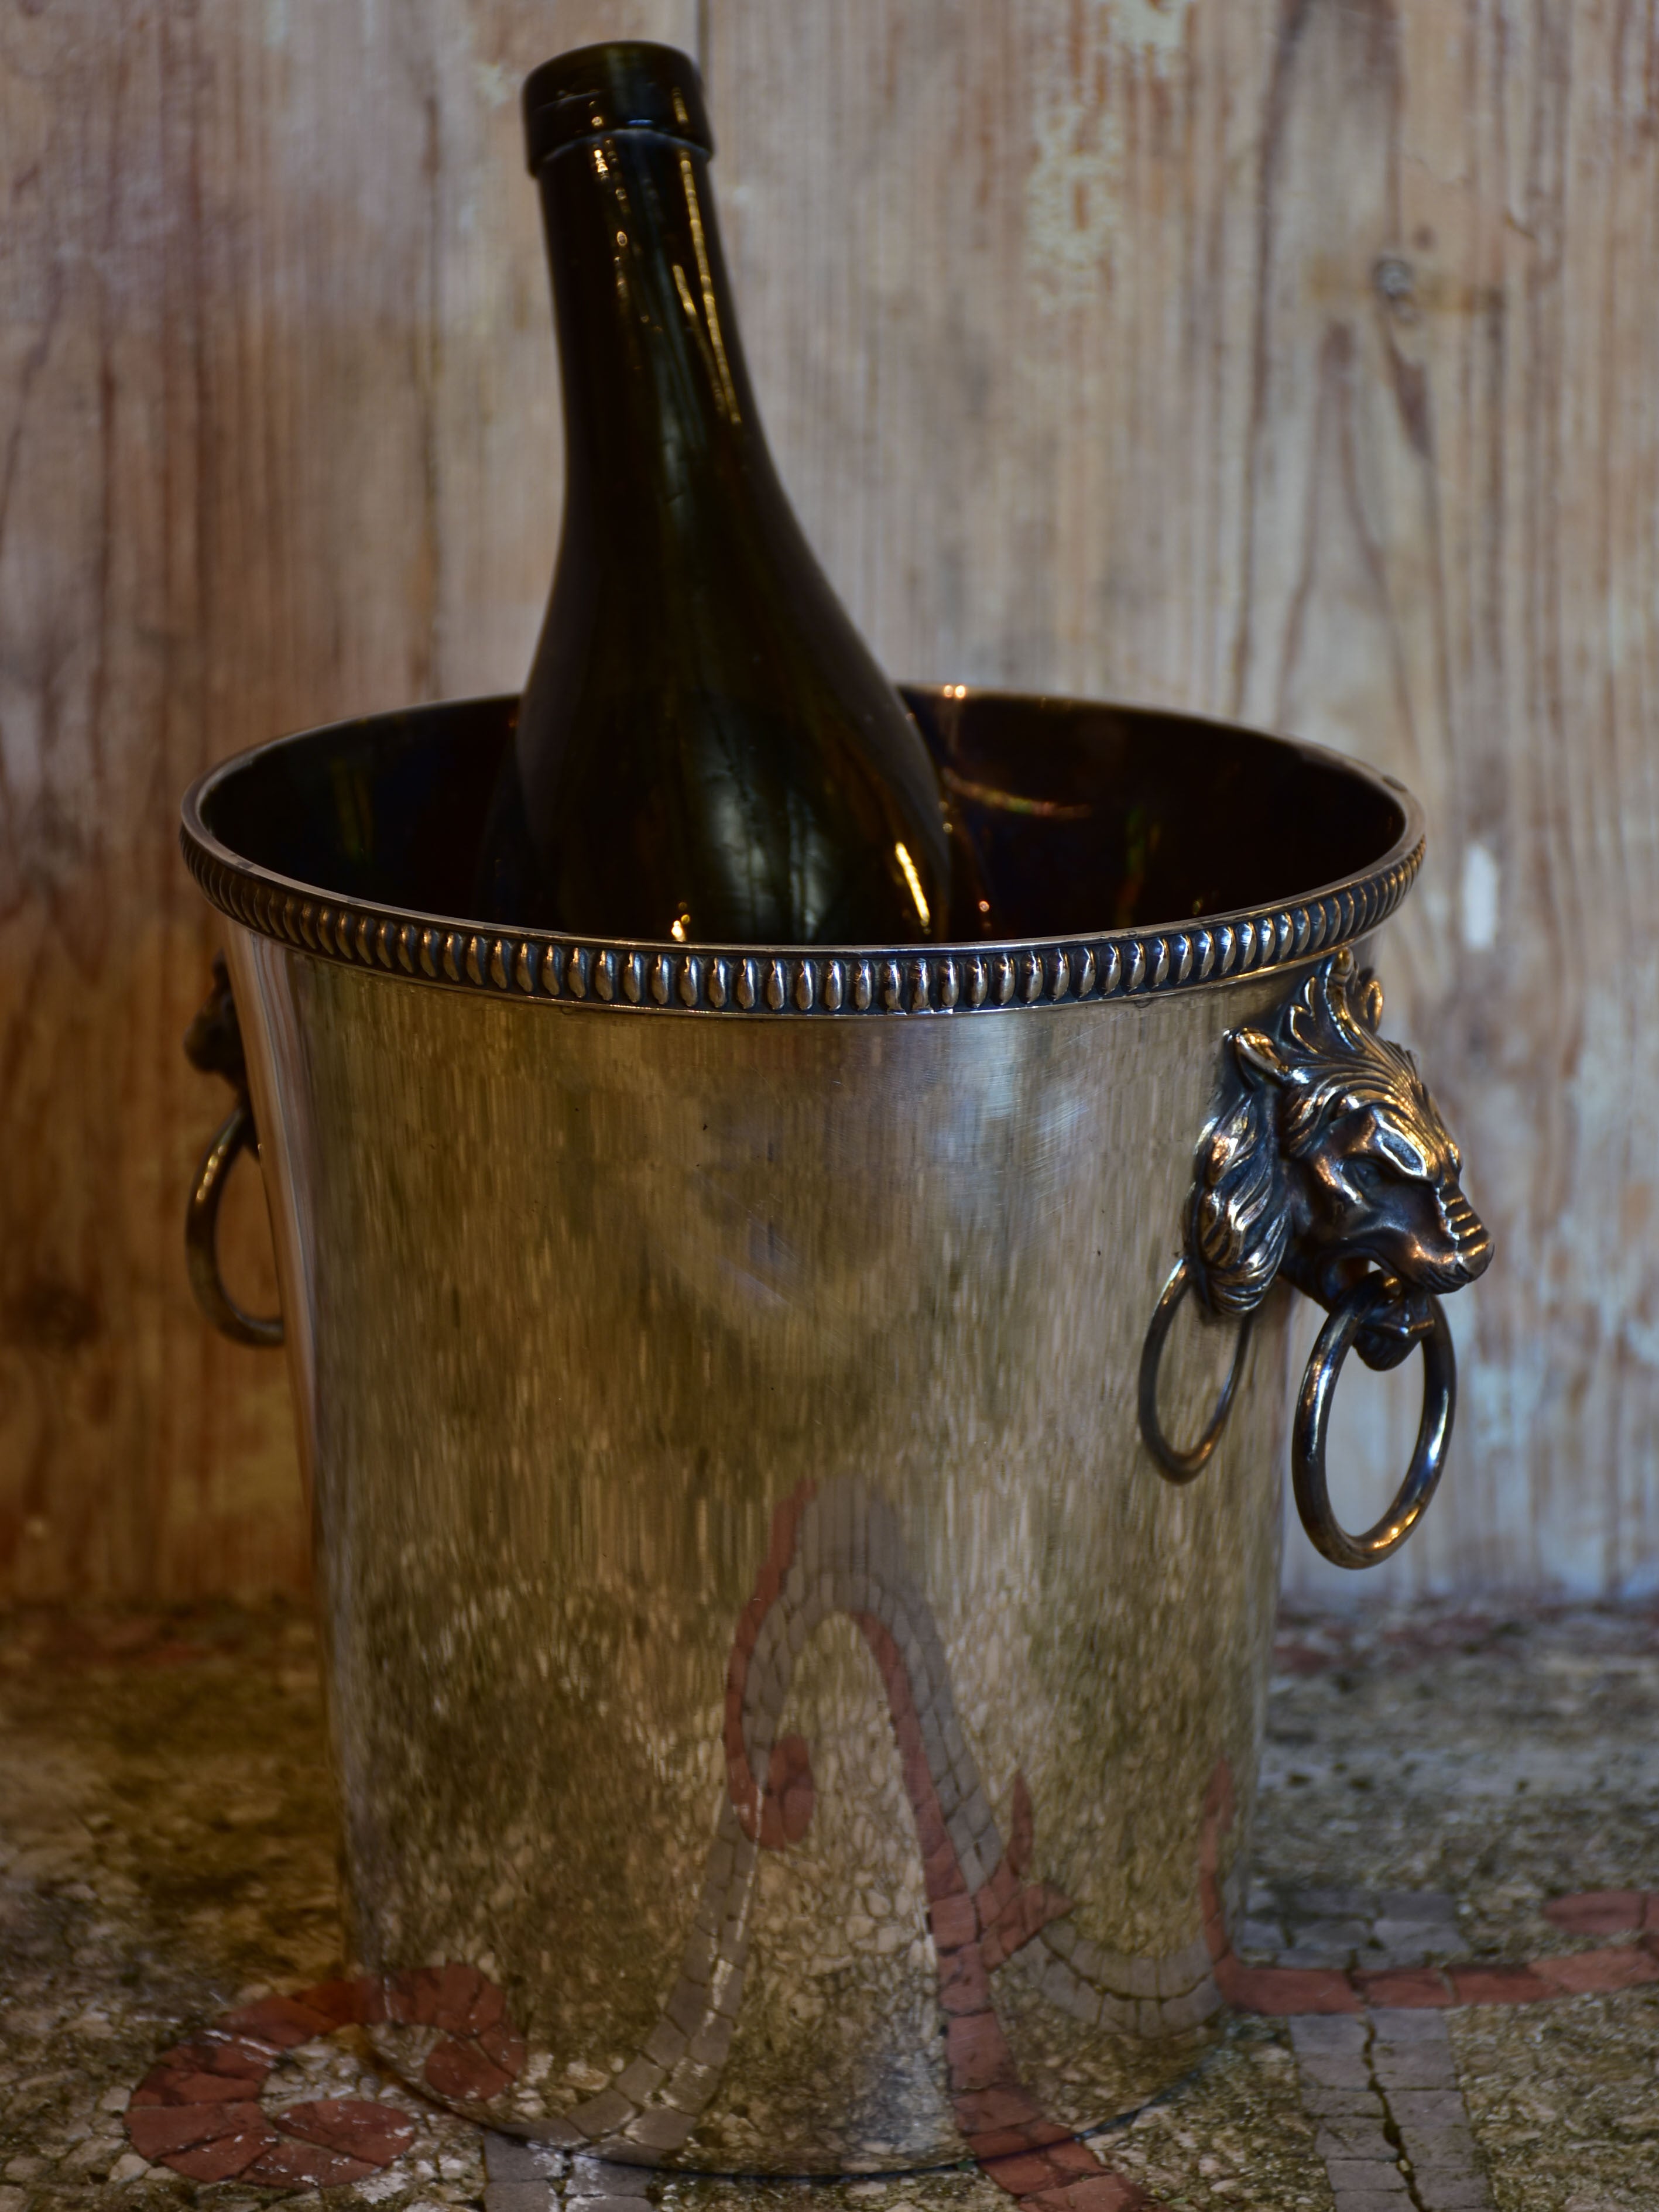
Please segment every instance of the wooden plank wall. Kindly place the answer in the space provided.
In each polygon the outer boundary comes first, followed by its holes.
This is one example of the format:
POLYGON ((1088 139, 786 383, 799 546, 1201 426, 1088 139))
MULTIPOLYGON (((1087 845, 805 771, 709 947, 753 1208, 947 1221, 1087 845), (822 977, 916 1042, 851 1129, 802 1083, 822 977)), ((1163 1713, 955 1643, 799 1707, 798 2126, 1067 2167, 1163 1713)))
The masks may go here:
MULTIPOLYGON (((533 198, 520 163, 516 84, 544 53, 594 34, 651 32, 701 48, 721 148, 714 171, 752 365, 785 477, 851 607, 895 673, 1155 697, 1280 725, 1361 754, 1411 781, 1431 814, 1431 862, 1385 956, 1391 1025, 1421 1047, 1501 1245, 1493 1275, 1457 1303, 1464 1401, 1454 1474, 1425 1536, 1370 1587, 1651 1588, 1659 1576, 1659 1310, 1655 1262, 1659 647, 1659 0, 56 0, 0 19, 0 1589, 154 1599, 297 1586, 304 1551, 279 1364, 218 1342, 191 1310, 179 1249, 183 1190, 221 1101, 177 1050, 205 976, 211 932, 173 842, 177 794, 209 761, 276 730, 402 701, 514 685, 527 659, 557 528, 556 395, 533 198)), ((1340 1422, 1354 1511, 1406 1448, 1411 1384, 1356 1387, 1340 1422)), ((257 1192, 245 1189, 232 1243, 250 1297, 270 1292, 257 1192)), ((1294 1537, 1291 1579, 1327 1589, 1294 1537)))

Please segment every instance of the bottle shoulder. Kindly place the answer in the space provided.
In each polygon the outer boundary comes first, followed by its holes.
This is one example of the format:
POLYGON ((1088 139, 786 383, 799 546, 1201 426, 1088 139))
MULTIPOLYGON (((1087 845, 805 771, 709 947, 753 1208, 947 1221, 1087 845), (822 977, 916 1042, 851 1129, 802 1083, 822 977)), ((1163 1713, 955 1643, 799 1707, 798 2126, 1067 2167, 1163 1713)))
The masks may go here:
POLYGON ((779 496, 757 504, 769 529, 708 514, 678 519, 680 544, 665 551, 649 519, 628 518, 602 545, 568 534, 525 698, 518 745, 529 804, 538 817, 591 804, 594 779, 623 787, 678 781, 687 804, 706 804, 731 781, 791 792, 793 810, 838 823, 835 831, 906 838, 917 866, 933 877, 946 868, 937 780, 927 749, 904 704, 878 666, 779 496))
POLYGON ((909 806, 897 744, 915 738, 913 726, 851 711, 848 700, 801 683, 787 700, 713 684, 696 685, 666 667, 657 683, 574 677, 540 702, 527 697, 513 766, 537 878, 561 925, 685 941, 846 942, 927 935, 944 902, 948 867, 942 820, 929 796, 909 806))

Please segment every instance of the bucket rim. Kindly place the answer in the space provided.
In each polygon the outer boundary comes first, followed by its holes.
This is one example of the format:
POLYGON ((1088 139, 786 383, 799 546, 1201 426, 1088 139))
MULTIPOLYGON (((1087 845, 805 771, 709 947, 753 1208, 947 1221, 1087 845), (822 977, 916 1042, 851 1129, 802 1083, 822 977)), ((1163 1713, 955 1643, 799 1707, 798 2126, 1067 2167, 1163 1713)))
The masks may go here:
POLYGON ((396 979, 505 999, 554 1001, 635 1013, 811 1018, 1029 1011, 1086 1001, 1133 1000, 1233 983, 1328 955, 1376 929, 1401 903, 1422 863, 1425 832, 1421 804, 1400 781, 1331 749, 1231 720, 1155 704, 986 687, 901 684, 907 702, 1000 702, 1036 709, 1092 709, 1240 732, 1367 787, 1400 811, 1401 833, 1375 861, 1289 898, 1182 921, 1021 937, 878 946, 693 945, 498 926, 334 893, 253 862, 223 842, 209 826, 205 810, 220 786, 275 751, 335 732, 358 736, 421 716, 513 709, 518 695, 499 693, 342 720, 266 739, 216 764, 194 781, 181 801, 180 843, 185 862, 210 904, 238 925, 319 959, 396 979))

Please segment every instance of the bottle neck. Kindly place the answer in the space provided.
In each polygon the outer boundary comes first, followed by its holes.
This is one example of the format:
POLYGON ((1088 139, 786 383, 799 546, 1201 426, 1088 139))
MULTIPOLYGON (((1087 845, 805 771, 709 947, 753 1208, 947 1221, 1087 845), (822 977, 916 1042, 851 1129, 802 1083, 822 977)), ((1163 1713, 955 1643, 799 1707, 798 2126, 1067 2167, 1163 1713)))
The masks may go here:
POLYGON ((751 495, 771 474, 744 362, 702 149, 648 130, 623 130, 570 146, 544 163, 539 178, 552 279, 566 424, 566 543, 601 507, 614 519, 622 501, 637 514, 683 518, 744 476, 751 495))

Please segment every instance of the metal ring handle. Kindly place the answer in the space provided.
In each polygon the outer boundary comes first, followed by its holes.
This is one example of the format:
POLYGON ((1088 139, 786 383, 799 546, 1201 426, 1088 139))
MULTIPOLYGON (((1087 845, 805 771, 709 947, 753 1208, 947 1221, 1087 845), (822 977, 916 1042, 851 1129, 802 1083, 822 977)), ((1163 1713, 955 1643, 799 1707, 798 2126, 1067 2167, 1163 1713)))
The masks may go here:
POLYGON ((281 1315, 268 1318, 248 1314, 225 1289, 217 1261, 217 1221, 224 1188, 237 1156, 253 1143, 253 1119, 246 1100, 240 1098, 204 1153, 187 1203, 185 1230, 187 1267, 193 1291, 202 1312, 228 1339, 258 1348, 280 1347, 285 1339, 281 1315))
POLYGON ((1184 1255, 1169 1276, 1148 1328, 1139 1363, 1138 1394, 1139 1420, 1143 1441, 1166 1479, 1177 1485, 1191 1482, 1208 1462, 1225 1425, 1243 1371, 1255 1314, 1243 1316, 1231 1366, 1208 1424, 1198 1443, 1188 1451, 1178 1450, 1163 1434, 1156 1397, 1163 1349, 1176 1312, 1190 1286, 1189 1266, 1184 1255))
POLYGON ((1293 1487, 1302 1523, 1315 1547, 1335 1565, 1359 1570, 1385 1559, 1402 1544, 1421 1518, 1441 1478, 1453 1429, 1456 1392, 1455 1358, 1450 1330, 1438 1297, 1427 1295, 1431 1328, 1422 1339, 1425 1366, 1423 1406, 1416 1445, 1407 1473, 1386 1514, 1367 1531, 1353 1536, 1338 1523, 1329 1504, 1326 1465, 1326 1442, 1330 1410, 1343 1361, 1369 1316, 1398 1294, 1398 1286, 1384 1276, 1366 1276, 1333 1306, 1310 1355, 1300 1391, 1292 1440, 1293 1487))

